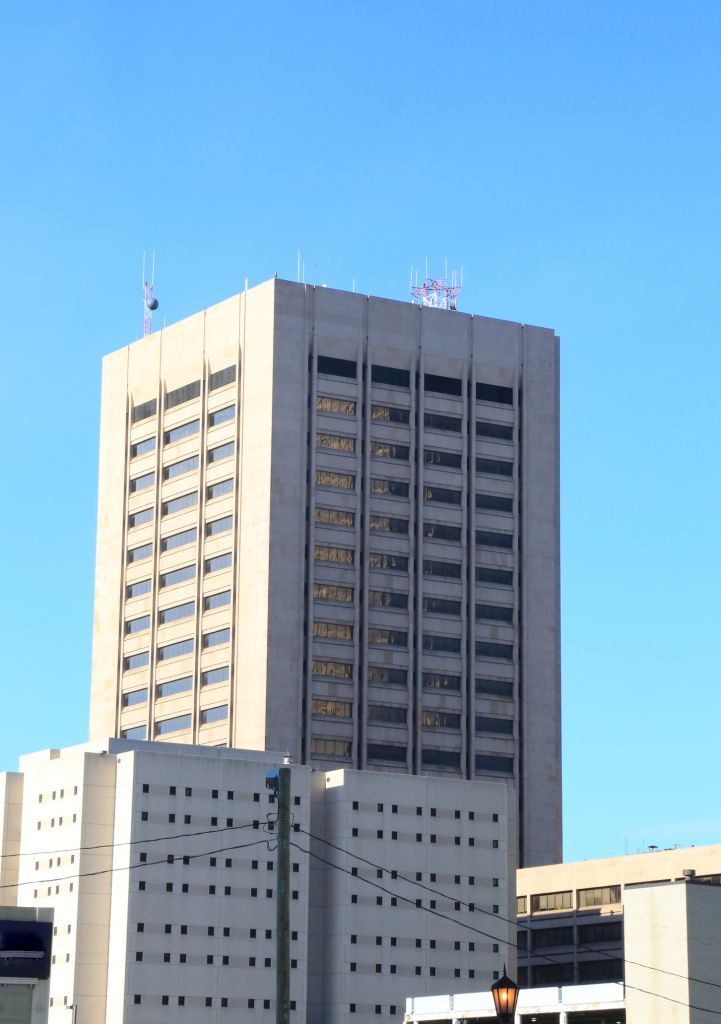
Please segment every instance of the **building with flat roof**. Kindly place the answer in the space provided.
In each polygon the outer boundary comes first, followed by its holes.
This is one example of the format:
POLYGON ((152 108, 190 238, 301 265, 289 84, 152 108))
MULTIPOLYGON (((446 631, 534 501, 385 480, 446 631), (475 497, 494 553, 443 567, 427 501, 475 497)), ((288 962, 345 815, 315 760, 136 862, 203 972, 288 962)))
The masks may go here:
MULTIPOLYGON (((285 761, 280 753, 113 739, 22 757, 18 772, 0 777, 7 802, 0 808, 0 848, 14 850, 7 858, 15 867, 0 889, 0 923, 8 906, 25 905, 27 914, 53 916, 52 965, 43 991, 50 1024, 73 1024, 68 1011, 75 1006, 75 1024, 164 1024, 168 1020, 214 1024, 248 1019, 265 1024, 276 1020, 276 809, 265 786, 267 772, 285 761)), ((361 1024, 399 1018, 408 992, 441 993, 453 985, 490 985, 499 974, 514 937, 516 797, 511 782, 501 779, 468 780, 291 765, 290 976, 290 1024, 361 1024)))
MULTIPOLYGON (((719 974, 721 951, 721 887, 690 875, 669 881, 629 882, 624 885, 624 939, 625 979, 614 981, 564 982, 520 989, 514 1024, 710 1024, 721 1015, 721 981, 719 974)), ((421 995, 407 999, 404 1024, 471 1024, 496 1018, 490 991, 481 989, 442 996, 421 995)), ((544 945, 549 960, 562 955, 562 950, 544 945)), ((676 871, 670 860, 655 865, 663 872, 676 871)))
MULTIPOLYGON (((518 947, 518 981, 526 987, 620 980, 624 977, 625 902, 631 886, 689 880, 719 886, 721 882, 721 844, 697 847, 651 851, 639 854, 522 869, 517 874, 518 947)), ((697 898, 703 899, 703 888, 697 898)), ((708 899, 717 898, 713 892, 708 899)))
POLYGON ((105 357, 103 374, 91 738, 122 737, 288 751, 298 763, 475 780, 494 777, 517 781, 521 864, 550 863, 561 858, 558 397, 558 341, 551 330, 273 279, 105 357))

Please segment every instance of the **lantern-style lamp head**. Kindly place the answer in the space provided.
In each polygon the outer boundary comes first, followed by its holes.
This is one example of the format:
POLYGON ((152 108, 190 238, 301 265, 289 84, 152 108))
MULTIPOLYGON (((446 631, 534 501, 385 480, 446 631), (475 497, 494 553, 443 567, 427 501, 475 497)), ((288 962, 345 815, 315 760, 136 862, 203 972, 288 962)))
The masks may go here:
POLYGON ((513 1024, 519 991, 518 985, 507 976, 505 964, 503 976, 491 986, 491 991, 498 1021, 502 1024, 513 1024))

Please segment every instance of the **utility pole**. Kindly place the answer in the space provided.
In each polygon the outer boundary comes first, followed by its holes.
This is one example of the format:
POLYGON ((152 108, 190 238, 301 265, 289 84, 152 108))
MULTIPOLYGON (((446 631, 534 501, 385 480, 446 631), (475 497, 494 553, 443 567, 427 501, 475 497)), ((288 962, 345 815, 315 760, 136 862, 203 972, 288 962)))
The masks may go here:
POLYGON ((266 779, 266 784, 274 793, 278 802, 277 829, 276 886, 276 1024, 289 1024, 290 1000, 290 931, 289 927, 290 843, 291 814, 290 809, 290 767, 284 766, 273 772, 269 772, 266 779))

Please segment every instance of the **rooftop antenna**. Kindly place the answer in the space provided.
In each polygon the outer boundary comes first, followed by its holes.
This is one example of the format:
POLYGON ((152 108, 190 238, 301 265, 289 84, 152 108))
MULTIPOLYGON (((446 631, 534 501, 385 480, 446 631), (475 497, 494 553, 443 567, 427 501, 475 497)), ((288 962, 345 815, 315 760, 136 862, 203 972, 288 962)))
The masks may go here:
POLYGON ((463 272, 461 268, 461 278, 459 284, 457 271, 453 271, 449 283, 448 272, 448 262, 445 258, 445 276, 441 278, 435 278, 428 275, 428 261, 426 257, 426 269, 425 280, 419 286, 417 270, 415 277, 415 284, 413 284, 413 266, 411 270, 410 292, 414 303, 424 306, 455 311, 457 307, 457 297, 463 286, 462 281, 463 272))
POLYGON ((144 337, 149 336, 152 332, 152 314, 158 307, 158 301, 155 297, 154 292, 155 256, 155 251, 153 251, 152 258, 152 266, 150 282, 146 279, 146 255, 144 250, 143 255, 143 293, 144 315, 144 337))

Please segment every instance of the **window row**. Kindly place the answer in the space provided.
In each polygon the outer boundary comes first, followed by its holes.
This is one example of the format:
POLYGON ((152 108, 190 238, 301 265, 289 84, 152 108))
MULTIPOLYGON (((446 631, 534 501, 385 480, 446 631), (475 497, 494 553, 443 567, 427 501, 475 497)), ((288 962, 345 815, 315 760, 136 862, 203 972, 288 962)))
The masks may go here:
MULTIPOLYGON (((395 764, 407 764, 408 753, 406 745, 396 744, 367 743, 366 748, 366 760, 395 764)), ((311 754, 321 757, 350 759, 352 755, 352 741, 348 740, 316 737, 311 739, 311 754)), ((461 752, 440 749, 426 748, 421 751, 421 762, 424 767, 451 768, 460 771, 461 752)), ((496 772, 513 774, 513 758, 496 755, 475 754, 475 768, 477 772, 496 772)), ((398 839, 398 833, 391 833, 391 839, 398 839)), ((455 841, 456 845, 460 845, 460 837, 456 836, 455 841)), ((470 845, 474 845, 474 840, 471 836, 468 841, 470 845)), ((419 833, 421 838, 417 841, 423 841, 423 836, 419 833)))
MULTIPOLYGON (((316 410, 322 413, 355 417, 357 410, 356 400, 319 395, 316 398, 316 410)), ((428 430, 461 434, 463 430, 463 418, 434 412, 424 412, 424 428, 428 430)), ((371 419, 376 422, 406 425, 410 423, 410 410, 405 407, 390 406, 371 404, 371 419)), ((476 425, 476 436, 487 437, 496 440, 513 441, 513 425, 491 421, 477 420, 476 425)))
MULTIPOLYGON (((352 681, 354 677, 354 668, 352 663, 329 659, 316 658, 312 660, 312 676, 319 679, 331 679, 352 681)), ((370 664, 367 670, 368 683, 379 685, 408 687, 408 670, 403 668, 394 668, 370 664)), ((482 696, 513 698, 513 680, 476 677, 474 681, 475 694, 482 696)), ((421 677, 423 688, 458 692, 461 688, 461 676, 444 671, 423 671, 421 677)))
MULTIPOLYGON (((198 506, 198 491, 196 490, 162 502, 161 507, 163 517, 198 506)), ((128 528, 133 528, 144 524, 153 521, 156 509, 153 506, 128 515, 128 528)), ((234 481, 230 479, 207 486, 207 499, 210 500, 233 491, 234 481)), ((206 529, 208 533, 214 532, 211 528, 212 523, 208 523, 206 529)), ((216 526, 215 532, 219 532, 216 526)))
MULTIPOLYGON (((162 470, 162 478, 167 481, 192 472, 198 468, 200 463, 200 456, 195 454, 164 466, 162 470)), ((211 465, 231 457, 235 454, 235 441, 229 441, 207 450, 207 463, 211 465)), ((154 486, 156 478, 155 470, 130 479, 129 486, 129 494, 134 494, 154 486)))
MULTIPOLYGON (((317 355, 317 371, 319 375, 330 376, 358 380, 358 367, 355 361, 333 357, 317 355)), ((410 388, 410 370, 376 364, 372 364, 370 370, 372 383, 381 385, 406 389, 410 388)), ((426 392, 454 397, 461 397, 463 393, 463 382, 461 378, 451 377, 429 373, 423 373, 423 387, 426 392)), ((513 388, 479 382, 475 383, 476 400, 506 405, 513 404, 513 388)))
MULTIPOLYGON (((189 638, 164 645, 159 645, 156 650, 156 660, 160 662, 193 653, 195 642, 193 638, 189 638)), ((202 648, 206 649, 229 643, 230 639, 230 627, 208 632, 202 635, 202 648)), ((128 671, 147 666, 150 660, 150 651, 144 651, 125 656, 123 660, 123 670, 128 671)))
MULTIPOLYGON (((352 701, 327 698, 313 698, 311 704, 311 716, 322 718, 337 718, 348 719, 352 717, 352 701)), ((422 729, 437 729, 460 730, 462 717, 460 713, 436 709, 422 709, 420 719, 422 729)), ((406 705, 381 705, 369 703, 367 707, 367 721, 381 723, 407 725, 408 709, 406 705)), ((487 734, 513 736, 513 719, 475 715, 475 730, 477 734, 487 734)))
MULTIPOLYGON (((194 616, 195 612, 195 600, 159 610, 157 615, 158 625, 163 625, 194 616)), ((231 598, 231 590, 226 590, 207 595, 203 599, 203 611, 210 611, 230 604, 231 598)), ((125 634, 130 635, 150 629, 150 614, 139 616, 125 621, 125 634)))
MULTIPOLYGON (((192 715, 189 713, 155 721, 154 736, 161 736, 190 729, 192 722, 192 715)), ((200 711, 199 724, 204 725, 214 724, 227 719, 228 715, 228 705, 221 705, 200 711)), ((122 738, 133 739, 145 739, 147 732, 146 725, 121 730, 122 738)))
MULTIPOLYGON (((200 396, 201 383, 199 379, 179 388, 166 392, 165 399, 165 409, 171 409, 196 398, 200 396)), ((210 374, 208 380, 208 390, 212 391, 235 382, 237 374, 236 366, 232 365, 210 374)), ((133 424, 157 414, 157 399, 152 399, 143 403, 133 406, 131 418, 133 424)))
MULTIPOLYGON (((161 590, 194 579, 197 570, 194 564, 159 574, 159 584, 161 590)), ((205 559, 204 566, 206 575, 231 567, 232 563, 232 553, 228 552, 205 559)), ((126 598, 128 599, 144 595, 150 592, 152 588, 152 582, 149 578, 126 585, 126 598)))

